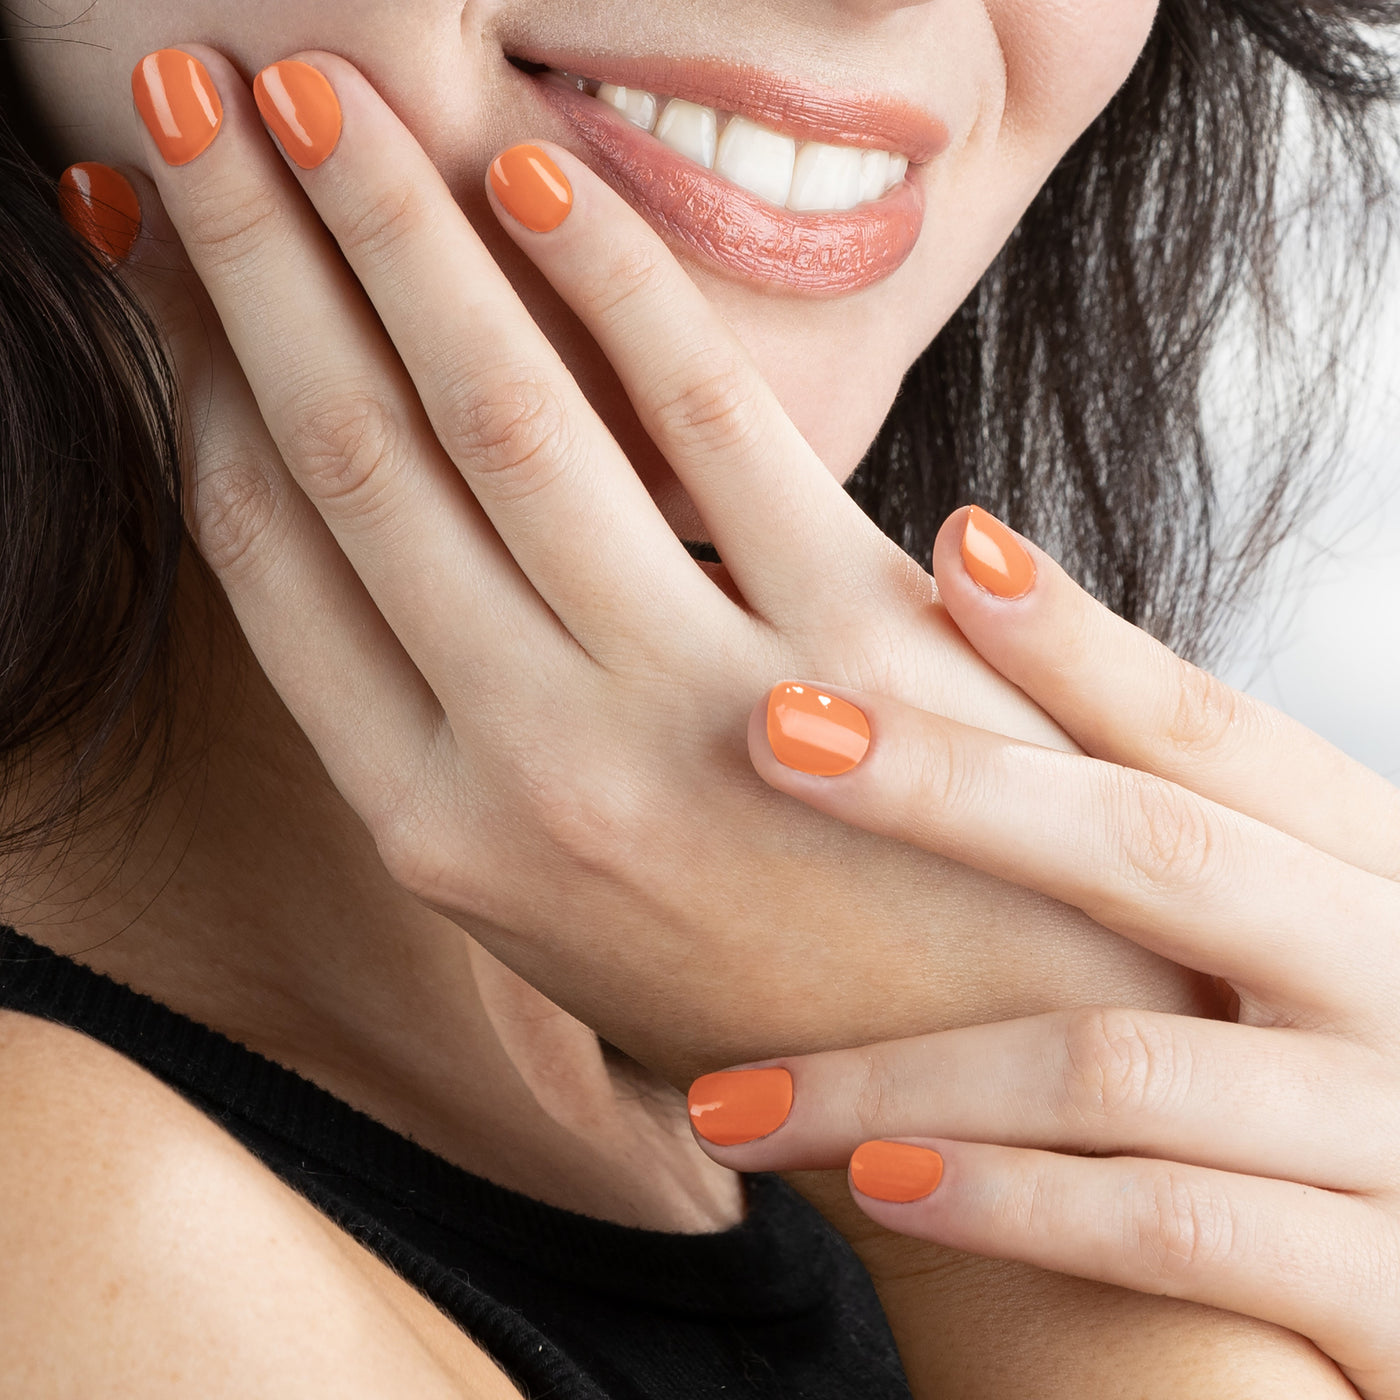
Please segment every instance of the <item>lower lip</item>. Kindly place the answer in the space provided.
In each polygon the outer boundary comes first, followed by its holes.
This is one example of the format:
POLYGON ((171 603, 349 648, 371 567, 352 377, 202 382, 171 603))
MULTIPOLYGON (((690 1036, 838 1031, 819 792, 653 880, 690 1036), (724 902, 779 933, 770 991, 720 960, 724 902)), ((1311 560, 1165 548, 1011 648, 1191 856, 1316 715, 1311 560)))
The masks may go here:
POLYGON ((659 232, 731 275, 790 293, 821 297, 848 294, 876 284, 893 274, 913 252, 924 222, 924 200, 918 187, 907 181, 877 201, 848 212, 800 215, 775 207, 682 156, 583 92, 548 79, 536 82, 542 94, 571 120, 599 165, 604 176, 659 232))

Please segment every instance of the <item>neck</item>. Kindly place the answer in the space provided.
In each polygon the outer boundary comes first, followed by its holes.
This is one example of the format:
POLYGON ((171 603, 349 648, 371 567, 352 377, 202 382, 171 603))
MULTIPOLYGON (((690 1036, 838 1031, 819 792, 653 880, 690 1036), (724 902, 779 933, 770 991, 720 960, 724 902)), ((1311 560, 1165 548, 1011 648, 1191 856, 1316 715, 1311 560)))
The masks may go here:
POLYGON ((180 696, 178 746, 200 756, 178 765, 134 834, 124 841, 113 820, 88 822, 81 842, 6 871, 4 916, 27 934, 270 1057, 464 1168, 553 1204, 648 1228, 697 1231, 724 1227, 739 1215, 737 1182, 693 1148, 679 1095, 605 1054, 595 1035, 489 956, 457 924, 418 903, 388 879, 365 827, 332 786, 314 753, 234 630, 211 648, 211 672, 180 696), (222 696, 219 709, 188 722, 195 697, 222 696), (121 864, 102 855, 120 845, 121 864))

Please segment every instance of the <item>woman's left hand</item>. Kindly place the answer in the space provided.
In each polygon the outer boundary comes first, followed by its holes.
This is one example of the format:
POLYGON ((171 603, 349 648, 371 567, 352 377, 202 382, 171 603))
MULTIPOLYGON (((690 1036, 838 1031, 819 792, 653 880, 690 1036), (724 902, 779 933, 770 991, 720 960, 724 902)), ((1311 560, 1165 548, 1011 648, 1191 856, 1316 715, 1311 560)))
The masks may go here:
POLYGON ((753 714, 751 758, 768 783, 846 821, 920 846, 1071 903, 1119 934, 1229 985, 1235 1023, 1095 1006, 706 1076, 691 1089, 691 1120, 711 1156, 739 1170, 831 1168, 848 1163, 855 1202, 888 1229, 964 1250, 1249 1314, 1312 1338, 1367 1400, 1400 1398, 1400 791, 1292 721, 1207 676, 1092 601, 1053 562, 981 512, 959 512, 941 532, 933 561, 944 603, 975 648, 1066 728, 1089 756, 1072 756, 1005 739, 883 698, 808 684, 780 685, 753 714))

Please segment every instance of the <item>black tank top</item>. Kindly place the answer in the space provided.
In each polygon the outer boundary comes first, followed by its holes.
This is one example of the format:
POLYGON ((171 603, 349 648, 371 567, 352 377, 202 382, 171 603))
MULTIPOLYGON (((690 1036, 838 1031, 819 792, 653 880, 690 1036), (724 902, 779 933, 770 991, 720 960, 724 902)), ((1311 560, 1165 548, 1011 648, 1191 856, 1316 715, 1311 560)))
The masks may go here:
POLYGON ((292 1072, 187 1018, 0 925, 0 1006, 76 1029, 116 1050, 176 1090, 244 1145, 282 1180, 434 1302, 500 1363, 528 1396, 561 1400, 681 1400, 800 1397, 806 1400, 908 1400, 909 1393, 890 1334, 868 1277, 846 1244, 813 1209, 775 1176, 748 1177, 746 1219, 728 1232, 680 1236, 628 1228, 547 1206, 456 1168, 292 1072))

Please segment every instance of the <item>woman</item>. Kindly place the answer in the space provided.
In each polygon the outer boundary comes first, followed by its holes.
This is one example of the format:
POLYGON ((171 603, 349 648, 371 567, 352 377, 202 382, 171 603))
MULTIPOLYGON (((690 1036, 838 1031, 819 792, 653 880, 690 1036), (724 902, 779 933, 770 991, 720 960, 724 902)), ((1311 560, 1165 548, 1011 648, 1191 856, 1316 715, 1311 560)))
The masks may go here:
MULTIPOLYGON (((1089 1003, 1285 1022, 1299 995, 1295 939, 1262 967, 1199 946, 1217 923, 1092 897, 1142 833, 1100 815, 1100 851, 1074 886, 1009 836, 978 845, 974 815, 995 813, 972 789, 957 838, 901 814, 891 774, 936 775, 955 746, 1000 773, 996 732, 1068 755, 1036 801, 1076 798, 1077 744, 1150 776, 1168 765, 1115 706, 1095 729, 1013 622, 1028 614, 1054 641, 1094 625, 1117 647, 1113 686, 1147 703, 1183 685, 993 522, 957 517, 926 574, 853 508, 839 484, 863 454, 909 368, 1017 229, 1054 235, 1002 265, 1046 278, 1015 285, 981 326, 1056 425, 1094 524, 1088 577, 1140 621, 1193 622, 1189 589, 1152 585, 1173 505, 1160 473, 1155 495, 1101 473, 1121 444, 1175 446, 1191 396, 1151 386, 1199 369, 1201 327, 1184 314, 1231 264, 1187 272, 1165 242, 1156 285, 1124 280, 1140 219, 1193 186, 1153 123, 1219 157, 1190 90, 1208 72, 1259 99, 1278 90, 1264 42, 1365 107, 1369 51, 1341 21, 1148 4, 454 7, 106 0, 61 35, 77 44, 22 44, 31 144, 56 143, 70 219, 94 254, 36 196, 14 239, 26 296, 5 299, 27 433, 9 447, 26 555, 12 551, 4 1149, 6 1382, 19 1394, 1386 1394, 1383 1284, 1367 1291, 1369 1351, 1326 1322, 1336 1301, 1260 1322, 1130 1288, 1250 1308, 1241 1291, 1120 1275, 1129 1290, 968 1259, 896 1234, 873 1234, 830 1176, 801 1180, 869 1268, 879 1307, 850 1251, 782 1186, 751 1187, 699 1153, 667 1085, 730 1062, 835 1048, 1089 1003), (842 775, 783 745, 813 675, 863 712, 842 775), (108 267, 152 308, 178 367, 187 431, 177 432, 170 393, 108 267), (1091 303, 1054 275, 1094 268, 1136 332, 1093 354, 1091 303), (214 580, 189 557, 175 580, 179 487, 149 465, 188 472, 190 525, 214 580), (1131 73, 1093 158, 1064 156, 1131 73), (697 568, 676 535, 713 540, 722 562, 697 568), (1124 379, 1149 397, 1111 410, 1097 398, 1124 379)), ((1399 819, 1379 780, 1298 813, 1269 785, 1292 741, 1268 734, 1227 772, 1185 761, 1162 776, 1326 850, 1275 879, 1295 911, 1380 863, 1399 819)), ((812 1117, 800 1065, 791 1117, 756 1148, 695 1097, 716 1151, 834 1167, 845 1149, 835 1068, 829 1122, 812 1117)), ((986 433, 986 398, 942 441, 890 445, 923 468, 986 433)), ((929 374, 978 394, 977 336, 949 337, 929 374)), ((1391 1056, 1367 1048, 1368 1120, 1380 1122, 1391 1056)), ((995 1143, 1099 1147, 1005 1121, 995 1143)), ((1095 1273, 985 1234, 947 1241, 1095 1273)), ((881 1217, 913 1238, 949 1239, 933 1212, 881 1217)), ((872 1109, 856 1116, 880 1135, 943 1130, 872 1109)), ((11 37, 54 38, 48 10, 21 11, 11 37)), ((1194 1157, 1233 1165, 1223 1125, 1194 1157)))

